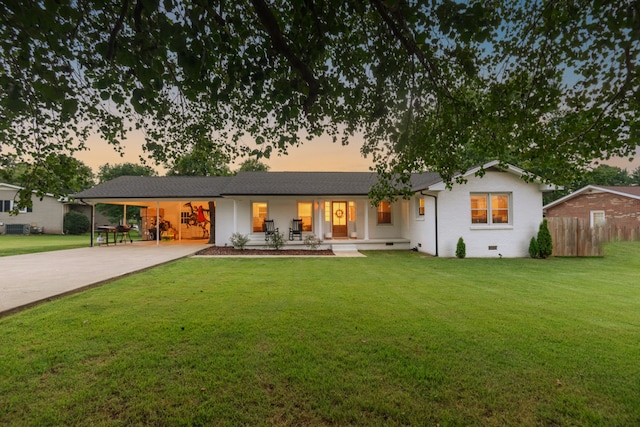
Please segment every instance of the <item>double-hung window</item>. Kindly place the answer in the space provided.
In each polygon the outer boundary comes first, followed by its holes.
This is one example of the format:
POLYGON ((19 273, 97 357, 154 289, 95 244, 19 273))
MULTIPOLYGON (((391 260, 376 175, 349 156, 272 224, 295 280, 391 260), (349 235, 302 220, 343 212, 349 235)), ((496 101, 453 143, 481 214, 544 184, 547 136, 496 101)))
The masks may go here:
POLYGON ((483 224, 487 225, 506 224, 511 224, 511 195, 508 193, 478 193, 470 195, 471 207, 471 220, 472 224, 483 224))

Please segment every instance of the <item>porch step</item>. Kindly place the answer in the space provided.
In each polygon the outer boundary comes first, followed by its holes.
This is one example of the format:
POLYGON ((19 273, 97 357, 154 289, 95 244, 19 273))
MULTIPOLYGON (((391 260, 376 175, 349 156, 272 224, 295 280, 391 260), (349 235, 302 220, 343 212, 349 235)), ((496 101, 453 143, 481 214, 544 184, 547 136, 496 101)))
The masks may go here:
POLYGON ((330 247, 334 253, 337 252, 357 252, 358 250, 356 245, 354 244, 334 244, 330 247))

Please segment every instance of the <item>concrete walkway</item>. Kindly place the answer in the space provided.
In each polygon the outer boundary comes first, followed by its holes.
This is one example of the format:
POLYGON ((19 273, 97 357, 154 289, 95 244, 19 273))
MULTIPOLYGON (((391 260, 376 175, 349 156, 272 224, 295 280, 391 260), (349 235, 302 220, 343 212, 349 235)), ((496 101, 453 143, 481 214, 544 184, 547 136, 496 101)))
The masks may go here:
POLYGON ((4 257, 0 257, 0 315, 61 295, 99 284, 129 274, 191 255, 207 246, 202 244, 162 244, 158 246, 143 241, 132 244, 83 248, 4 257))

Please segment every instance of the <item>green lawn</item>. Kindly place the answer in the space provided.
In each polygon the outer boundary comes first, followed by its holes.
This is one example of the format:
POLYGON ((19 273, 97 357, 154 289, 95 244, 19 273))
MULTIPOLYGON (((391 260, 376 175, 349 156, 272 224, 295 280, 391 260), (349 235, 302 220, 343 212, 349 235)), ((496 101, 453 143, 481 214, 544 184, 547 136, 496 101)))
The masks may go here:
POLYGON ((611 243, 604 258, 532 260, 528 259, 430 259, 413 252, 369 252, 367 258, 244 259, 194 258, 178 261, 0 319, 0 425, 453 425, 603 425, 640 425, 640 243, 611 243))
MULTIPOLYGON (((77 236, 71 235, 0 235, 0 256, 6 256, 51 251, 84 247, 89 247, 91 239, 88 233, 86 234, 77 236)), ((140 239, 135 231, 130 234, 134 240, 140 239)))
POLYGON ((78 236, 68 235, 0 235, 0 256, 6 256, 50 251, 90 246, 90 236, 87 234, 78 236))

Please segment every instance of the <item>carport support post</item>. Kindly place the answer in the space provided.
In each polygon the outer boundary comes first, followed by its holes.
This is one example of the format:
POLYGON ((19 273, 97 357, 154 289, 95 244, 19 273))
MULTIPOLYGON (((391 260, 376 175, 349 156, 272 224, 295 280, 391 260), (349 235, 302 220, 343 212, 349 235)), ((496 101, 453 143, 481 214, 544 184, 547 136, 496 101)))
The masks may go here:
POLYGON ((160 225, 159 207, 159 203, 157 200, 156 205, 156 246, 159 246, 160 234, 160 225))
POLYGON ((94 204, 90 204, 91 208, 91 225, 90 236, 91 240, 90 247, 94 247, 94 243, 95 217, 95 206, 94 204))

